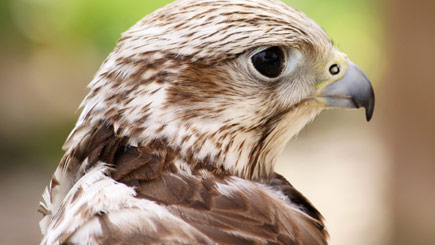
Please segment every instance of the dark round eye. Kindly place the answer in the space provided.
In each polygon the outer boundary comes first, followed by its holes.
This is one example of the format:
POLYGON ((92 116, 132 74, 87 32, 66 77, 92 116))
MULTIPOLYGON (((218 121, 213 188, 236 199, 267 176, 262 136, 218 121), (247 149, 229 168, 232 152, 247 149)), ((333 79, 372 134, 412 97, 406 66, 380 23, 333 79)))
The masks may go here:
POLYGON ((329 69, 330 74, 332 75, 336 75, 340 73, 340 68, 337 64, 333 64, 329 69))
POLYGON ((264 50, 252 56, 251 60, 253 65, 258 72, 265 76, 269 78, 274 78, 278 77, 281 73, 283 69, 284 65, 284 54, 281 48, 275 46, 264 50))

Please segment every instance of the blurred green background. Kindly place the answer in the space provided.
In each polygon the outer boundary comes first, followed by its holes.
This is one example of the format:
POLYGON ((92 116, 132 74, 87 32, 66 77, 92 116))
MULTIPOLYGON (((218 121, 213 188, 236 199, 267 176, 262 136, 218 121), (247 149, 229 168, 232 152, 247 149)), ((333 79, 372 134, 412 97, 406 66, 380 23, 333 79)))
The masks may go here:
MULTIPOLYGON (((422 120, 431 122, 434 109, 416 111, 409 125, 401 116, 400 95, 413 89, 412 85, 403 89, 390 90, 392 86, 399 87, 402 76, 396 75, 394 82, 391 75, 398 69, 405 74, 415 71, 407 66, 401 66, 402 59, 412 59, 414 68, 420 70, 418 55, 433 52, 433 44, 416 56, 410 51, 424 39, 429 46, 432 36, 424 29, 412 31, 418 25, 410 25, 405 29, 401 29, 401 23, 435 23, 433 4, 428 0, 417 0, 420 4, 408 6, 404 0, 352 0, 287 0, 288 4, 301 10, 325 28, 336 45, 367 73, 374 85, 379 100, 372 123, 365 124, 362 111, 343 112, 337 111, 324 113, 300 135, 298 140, 290 142, 277 168, 318 206, 327 218, 331 237, 331 244, 435 244, 434 234, 424 231, 435 226, 410 231, 407 227, 418 227, 421 218, 409 223, 411 214, 403 216, 401 212, 417 204, 406 203, 407 196, 397 189, 397 183, 404 181, 417 188, 422 188, 415 179, 429 179, 434 175, 420 176, 418 171, 411 179, 401 178, 411 171, 403 167, 395 152, 405 152, 397 137, 404 129, 418 127, 422 120), (415 43, 408 46, 405 40, 410 31, 415 43), (397 56, 398 51, 403 52, 404 56, 397 56)), ((40 217, 36 211, 41 194, 63 153, 60 148, 78 117, 77 108, 87 92, 86 86, 103 60, 114 47, 122 32, 149 13, 172 1, 118 0, 1 0, 0 8, 0 133, 0 244, 36 244, 40 238, 37 222, 40 217)), ((407 104, 418 106, 418 98, 431 88, 426 82, 428 77, 422 77, 422 93, 413 93, 407 104)), ((432 155, 421 160, 421 173, 432 172, 435 159, 432 155)), ((434 203, 427 193, 412 197, 419 203, 434 203)), ((418 136, 414 142, 421 142, 434 132, 433 127, 429 127, 428 134, 418 136)), ((417 149, 419 145, 406 142, 407 150, 417 149)), ((433 181, 428 180, 423 188, 433 188, 433 181)), ((428 211, 424 215, 430 221, 434 211, 428 211)), ((413 73, 412 80, 418 80, 418 74, 413 73)), ((429 154, 424 148, 420 155, 429 154)))

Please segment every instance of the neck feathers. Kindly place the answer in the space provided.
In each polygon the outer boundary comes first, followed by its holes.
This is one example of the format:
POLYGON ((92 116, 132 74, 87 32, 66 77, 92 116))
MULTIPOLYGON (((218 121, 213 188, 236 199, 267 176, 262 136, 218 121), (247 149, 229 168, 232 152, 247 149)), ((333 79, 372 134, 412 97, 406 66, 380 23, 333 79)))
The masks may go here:
MULTIPOLYGON (((241 125, 234 124, 223 126, 212 124, 202 126, 177 123, 160 123, 156 121, 149 128, 134 128, 106 120, 102 120, 91 124, 83 124, 75 128, 65 145, 66 150, 73 151, 78 147, 83 147, 81 142, 89 136, 89 132, 96 130, 104 125, 109 128, 104 131, 117 141, 122 140, 124 145, 133 147, 153 145, 157 141, 166 147, 166 151, 171 150, 172 154, 177 155, 176 167, 185 169, 189 166, 194 169, 199 166, 213 168, 219 168, 228 173, 243 178, 266 183, 274 173, 274 166, 277 158, 284 148, 287 142, 317 115, 318 111, 314 110, 308 115, 302 105, 277 115, 256 128, 245 128, 241 125)), ((98 143, 104 140, 98 138, 98 143)))

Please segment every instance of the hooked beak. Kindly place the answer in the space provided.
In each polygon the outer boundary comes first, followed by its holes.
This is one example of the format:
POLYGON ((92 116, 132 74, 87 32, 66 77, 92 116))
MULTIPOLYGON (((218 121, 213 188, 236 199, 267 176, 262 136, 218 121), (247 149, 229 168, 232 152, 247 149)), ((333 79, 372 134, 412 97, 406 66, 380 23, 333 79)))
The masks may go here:
POLYGON ((372 86, 369 80, 362 70, 355 64, 349 61, 348 69, 343 78, 332 83, 324 88, 321 92, 319 97, 324 101, 326 107, 333 108, 351 108, 349 109, 364 107, 366 112, 366 117, 367 121, 370 121, 374 110, 375 98, 372 86))

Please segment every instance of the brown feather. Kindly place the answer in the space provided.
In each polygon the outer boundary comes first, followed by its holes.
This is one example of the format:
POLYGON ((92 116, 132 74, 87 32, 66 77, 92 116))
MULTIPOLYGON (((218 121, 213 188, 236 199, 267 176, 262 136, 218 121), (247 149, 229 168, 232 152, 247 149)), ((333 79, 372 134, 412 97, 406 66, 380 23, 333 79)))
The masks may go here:
MULTIPOLYGON (((182 174, 174 166, 173 161, 179 157, 176 150, 170 148, 162 141, 156 141, 146 146, 134 147, 121 144, 122 140, 114 135, 113 126, 101 123, 89 145, 89 152, 94 162, 104 159, 111 165, 109 175, 119 182, 135 188, 137 197, 154 201, 167 207, 170 212, 182 219, 214 242, 222 244, 259 243, 282 244, 326 244, 327 234, 325 230, 319 213, 308 201, 281 176, 277 174, 266 186, 283 192, 289 199, 287 203, 274 199, 261 188, 253 189, 247 192, 242 189, 230 196, 222 195, 217 188, 216 184, 226 185, 231 182, 233 177, 229 175, 219 175, 213 174, 213 170, 197 167, 192 176, 182 174), (289 213, 282 208, 288 205, 296 208, 293 212, 289 213), (244 235, 233 235, 232 233, 244 235)), ((158 228, 161 237, 151 237, 146 234, 136 233, 130 234, 126 237, 110 234, 117 234, 118 228, 112 225, 106 214, 97 215, 99 221, 103 228, 105 236, 97 238, 106 244, 122 244, 122 241, 158 243, 165 241, 167 235, 172 235, 166 228, 158 228)), ((198 237, 197 243, 205 242, 202 237, 198 237)), ((156 221, 157 225, 165 221, 156 221)), ((192 164, 192 166, 199 166, 202 164, 192 164)), ((92 219, 92 216, 84 218, 92 219)))

